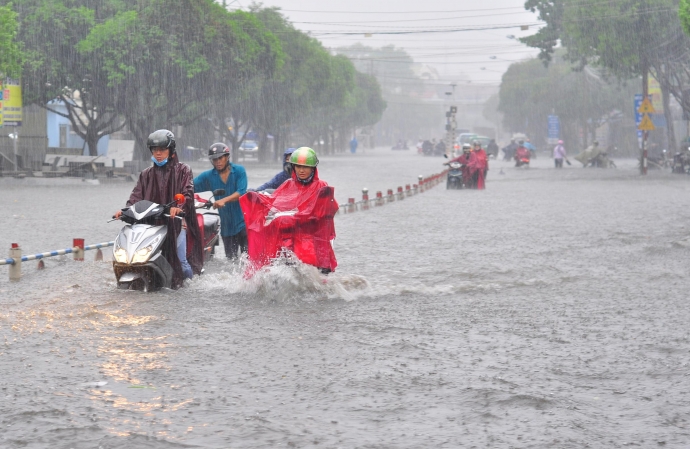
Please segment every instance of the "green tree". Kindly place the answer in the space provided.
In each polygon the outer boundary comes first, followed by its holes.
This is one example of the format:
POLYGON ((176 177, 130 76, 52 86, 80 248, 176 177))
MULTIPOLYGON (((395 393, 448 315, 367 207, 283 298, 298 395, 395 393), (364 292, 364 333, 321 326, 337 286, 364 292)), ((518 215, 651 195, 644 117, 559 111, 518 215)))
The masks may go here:
POLYGON ((546 23, 546 26, 542 27, 533 35, 520 39, 520 41, 529 46, 540 49, 539 58, 547 65, 552 60, 552 56, 559 42, 563 36, 562 29, 562 24, 564 8, 564 0, 526 0, 524 7, 532 12, 538 12, 538 18, 546 23))
MULTIPOLYGON (((328 142, 326 151, 334 150, 335 136, 344 134, 343 128, 351 129, 351 124, 345 125, 353 108, 362 108, 364 99, 375 111, 377 100, 382 101, 380 96, 373 100, 356 89, 366 86, 370 96, 376 96, 376 89, 365 83, 360 85, 352 63, 345 58, 332 56, 318 41, 299 31, 275 8, 264 8, 254 3, 250 11, 279 37, 284 54, 284 65, 269 79, 263 80, 259 93, 260 105, 255 111, 254 126, 263 135, 269 133, 273 135, 279 148, 285 146, 293 132, 301 134, 306 144, 323 139, 328 142)), ((361 121, 368 122, 372 117, 368 115, 359 117, 361 121)), ((342 138, 337 139, 342 143, 342 138)))
POLYGON ((590 69, 577 71, 557 53, 552 58, 551 62, 547 68, 537 59, 511 65, 503 77, 499 93, 499 111, 504 112, 504 126, 514 132, 525 132, 537 143, 545 141, 548 115, 555 114, 560 118, 563 138, 573 145, 581 134, 584 139, 580 144, 585 148, 588 135, 593 139, 596 129, 606 121, 614 110, 622 111, 628 108, 633 94, 629 85, 608 82, 596 72, 590 69))
POLYGON ((0 6, 0 74, 14 78, 19 78, 21 73, 22 54, 19 43, 17 40, 18 26, 18 14, 12 10, 12 3, 4 6, 0 6))
POLYGON ((92 59, 80 57, 75 47, 99 18, 98 14, 108 11, 112 2, 89 0, 76 1, 68 0, 60 1, 14 0, 13 5, 21 23, 18 37, 24 50, 22 77, 25 103, 36 104, 69 119, 74 132, 84 139, 91 155, 97 155, 97 143, 102 136, 109 134, 123 125, 116 113, 115 103, 119 97, 111 90, 104 89, 99 79, 99 72, 94 66, 92 59), (61 102, 67 111, 57 108, 54 100, 61 102))
POLYGON ((648 72, 655 77, 661 85, 666 105, 665 110, 669 143, 673 148, 674 144, 673 122, 668 105, 669 94, 674 96, 686 111, 690 111, 690 99, 684 98, 683 93, 690 85, 690 56, 686 51, 690 41, 684 33, 678 16, 685 17, 682 3, 678 13, 679 0, 622 0, 614 2, 603 2, 596 0, 586 0, 568 3, 563 0, 528 0, 525 5, 526 9, 539 10, 541 18, 548 23, 536 36, 522 40, 527 44, 542 49, 542 55, 553 53, 553 44, 558 39, 567 50, 566 59, 577 64, 581 68, 588 64, 596 65, 620 79, 628 79, 639 76, 643 76, 643 86, 638 92, 644 90, 648 72))

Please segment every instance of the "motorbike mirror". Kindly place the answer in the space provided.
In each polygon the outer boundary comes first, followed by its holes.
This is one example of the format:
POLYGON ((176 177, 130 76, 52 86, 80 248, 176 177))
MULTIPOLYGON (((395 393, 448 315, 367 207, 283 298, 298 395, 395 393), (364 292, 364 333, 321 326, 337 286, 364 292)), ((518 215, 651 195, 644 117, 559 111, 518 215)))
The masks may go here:
POLYGON ((444 153, 443 155, 445 159, 446 158, 447 160, 448 156, 448 155, 444 153))
POLYGON ((225 195, 225 190, 223 189, 217 189, 213 191, 213 196, 216 197, 225 195))
POLYGON ((174 196, 174 199, 178 206, 183 206, 186 200, 184 196, 184 195, 181 194, 179 193, 174 196))

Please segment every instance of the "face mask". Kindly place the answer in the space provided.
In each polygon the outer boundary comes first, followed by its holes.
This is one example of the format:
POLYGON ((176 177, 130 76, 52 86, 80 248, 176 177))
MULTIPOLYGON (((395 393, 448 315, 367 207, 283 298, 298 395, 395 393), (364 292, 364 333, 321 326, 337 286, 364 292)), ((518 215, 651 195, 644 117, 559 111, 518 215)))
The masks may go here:
POLYGON ((159 162, 152 156, 151 158, 152 162, 158 166, 158 167, 162 167, 163 166, 168 162, 168 158, 164 159, 163 161, 159 162))
POLYGON ((292 164, 289 162, 284 162, 283 167, 283 169, 288 175, 291 174, 292 170, 292 164))

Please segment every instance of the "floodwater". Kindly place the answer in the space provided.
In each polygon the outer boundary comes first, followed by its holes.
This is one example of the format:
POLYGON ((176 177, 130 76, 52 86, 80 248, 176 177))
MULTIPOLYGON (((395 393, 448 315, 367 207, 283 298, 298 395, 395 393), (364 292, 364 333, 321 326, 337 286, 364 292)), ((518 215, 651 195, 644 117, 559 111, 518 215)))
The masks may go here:
MULTIPOLYGON (((516 169, 506 162, 493 160, 486 191, 447 191, 443 184, 421 194, 377 208, 336 217, 338 270, 325 280, 307 267, 276 267, 246 282, 240 267, 219 259, 208 264, 206 273, 182 289, 147 294, 117 291, 109 262, 95 262, 92 250, 81 263, 66 257, 47 259, 46 269, 38 272, 34 262, 24 263, 22 281, 10 284, 6 267, 0 266, 0 448, 557 448, 690 447, 690 357, 688 292, 690 288, 690 178, 664 172, 638 176, 634 161, 618 161, 618 170, 584 169, 574 166, 557 171, 543 155, 528 169, 516 169)), ((120 224, 105 222, 125 201, 133 184, 19 188, 1 184, 0 249, 18 241, 26 255, 70 246, 72 237, 85 237, 87 244, 113 240, 120 224)), ((339 202, 361 195, 362 186, 370 191, 394 189, 441 170, 441 158, 422 157, 410 151, 377 150, 322 158, 320 176, 334 186, 339 202)), ((252 187, 269 178, 278 168, 247 166, 252 187)))

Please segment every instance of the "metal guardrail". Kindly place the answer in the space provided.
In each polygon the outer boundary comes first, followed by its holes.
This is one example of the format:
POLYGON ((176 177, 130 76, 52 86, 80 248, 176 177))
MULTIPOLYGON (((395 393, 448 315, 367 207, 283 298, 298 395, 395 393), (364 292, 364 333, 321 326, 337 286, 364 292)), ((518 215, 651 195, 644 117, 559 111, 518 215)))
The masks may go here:
POLYGON ((39 260, 38 269, 44 268, 43 259, 46 258, 69 254, 73 254, 76 261, 84 261, 84 251, 97 249, 95 260, 103 260, 101 248, 109 247, 114 245, 114 241, 100 243, 84 246, 84 239, 73 239, 73 247, 69 248, 22 256, 20 246, 14 242, 11 247, 9 257, 4 259, 0 259, 0 265, 10 265, 9 274, 11 281, 18 281, 21 277, 21 267, 22 263, 34 260, 39 260))

